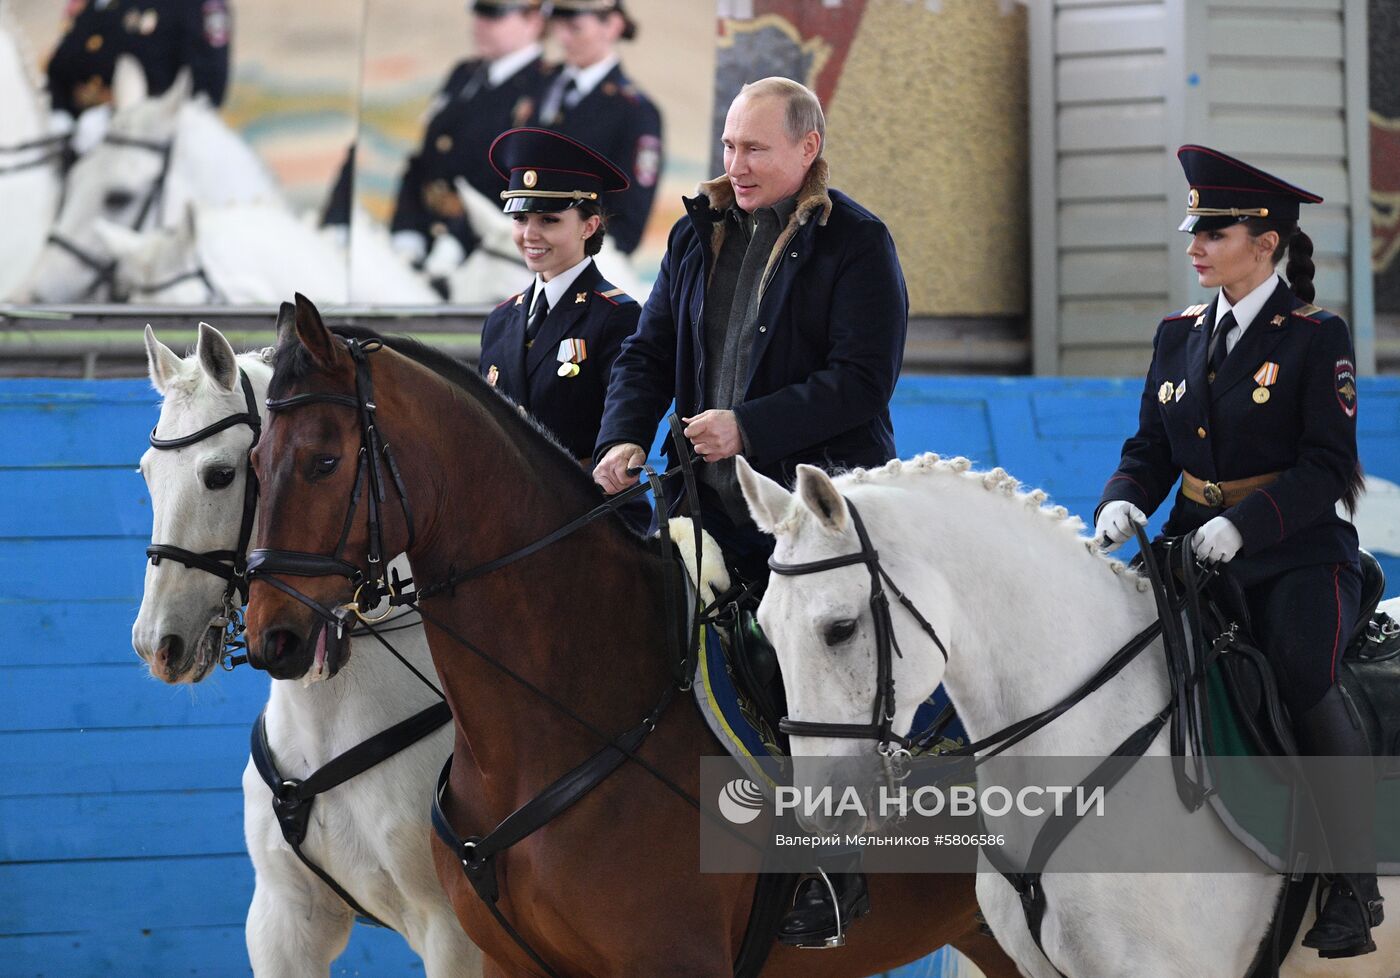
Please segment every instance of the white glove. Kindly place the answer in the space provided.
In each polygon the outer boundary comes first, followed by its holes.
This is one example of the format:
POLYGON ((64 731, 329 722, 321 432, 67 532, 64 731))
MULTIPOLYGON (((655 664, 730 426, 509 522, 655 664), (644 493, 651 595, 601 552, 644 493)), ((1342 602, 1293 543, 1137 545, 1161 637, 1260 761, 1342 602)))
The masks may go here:
POLYGON ((113 110, 109 102, 86 109, 78 118, 74 128, 71 142, 74 151, 79 157, 104 140, 109 128, 113 110))
POLYGON ((424 273, 430 278, 448 278, 466 258, 466 253, 460 242, 451 234, 445 233, 437 236, 423 266, 424 273))
POLYGON ((420 233, 409 229, 392 233, 391 240, 391 245, 394 251, 411 263, 417 265, 422 263, 427 253, 426 238, 420 233))
POLYGON ((1225 563, 1230 561, 1242 547, 1243 541, 1241 534, 1234 524, 1224 516, 1216 516, 1199 528, 1192 537, 1192 545, 1198 557, 1209 563, 1225 563))
POLYGON ((1134 535, 1134 525, 1146 525, 1147 517, 1138 507, 1125 500, 1115 500, 1106 504, 1100 511, 1095 528, 1095 540, 1103 551, 1110 552, 1116 549, 1134 535))

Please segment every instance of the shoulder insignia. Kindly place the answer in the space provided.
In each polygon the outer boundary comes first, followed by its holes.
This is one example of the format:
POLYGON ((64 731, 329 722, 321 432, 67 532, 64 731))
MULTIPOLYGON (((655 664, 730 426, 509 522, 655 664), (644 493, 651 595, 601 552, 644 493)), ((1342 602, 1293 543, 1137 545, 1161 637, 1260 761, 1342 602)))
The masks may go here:
POLYGON ((611 298, 625 294, 625 290, 620 288, 614 288, 607 291, 599 292, 600 295, 605 298, 611 298))
POLYGON ((595 290, 595 294, 615 305, 625 302, 635 302, 635 300, 631 297, 621 288, 613 288, 606 291, 599 291, 595 290))
POLYGON ((1209 306, 1209 303, 1190 306, 1178 312, 1164 317, 1164 321, 1196 317, 1204 313, 1209 306))
POLYGON ((1307 304, 1293 310, 1292 315, 1318 325, 1328 319, 1337 317, 1335 313, 1313 304, 1307 304))
POLYGON ((495 308, 500 308, 508 304, 513 304, 517 306, 523 304, 524 298, 524 292, 507 298, 498 304, 495 308))

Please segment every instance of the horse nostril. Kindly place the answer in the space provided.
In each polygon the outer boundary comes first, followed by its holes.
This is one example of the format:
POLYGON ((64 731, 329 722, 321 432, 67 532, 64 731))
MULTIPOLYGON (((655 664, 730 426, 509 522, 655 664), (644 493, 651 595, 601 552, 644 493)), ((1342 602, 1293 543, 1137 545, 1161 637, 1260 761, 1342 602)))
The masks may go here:
POLYGON ((162 670, 168 670, 173 665, 183 661, 184 655, 184 643, 182 638, 177 635, 170 634, 162 637, 155 654, 155 665, 162 670))

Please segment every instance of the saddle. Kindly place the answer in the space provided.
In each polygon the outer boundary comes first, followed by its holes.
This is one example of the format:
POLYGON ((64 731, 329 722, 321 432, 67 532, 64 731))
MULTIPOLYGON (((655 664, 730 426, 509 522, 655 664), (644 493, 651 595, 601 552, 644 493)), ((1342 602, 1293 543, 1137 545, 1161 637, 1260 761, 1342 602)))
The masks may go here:
MULTIPOLYGON (((1234 638, 1225 644, 1218 660, 1220 681, 1231 708, 1255 753, 1275 755, 1297 755, 1290 718, 1279 696, 1274 672, 1254 642, 1252 624, 1241 587, 1227 572, 1216 577, 1207 588, 1205 618, 1206 637, 1214 642, 1233 628, 1234 638)), ((1362 580, 1360 615, 1342 656, 1339 683, 1366 730, 1375 756, 1400 756, 1400 623, 1377 609, 1385 588, 1384 572, 1374 557, 1362 549, 1360 557, 1362 580)))

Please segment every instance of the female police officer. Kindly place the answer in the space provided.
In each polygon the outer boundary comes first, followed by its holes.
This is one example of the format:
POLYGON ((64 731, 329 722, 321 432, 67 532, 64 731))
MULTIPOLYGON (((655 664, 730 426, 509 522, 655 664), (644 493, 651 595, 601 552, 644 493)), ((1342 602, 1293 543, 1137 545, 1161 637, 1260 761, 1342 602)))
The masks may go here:
MULTIPOLYGON (((1228 562, 1245 592, 1256 637, 1271 658, 1302 754, 1332 757, 1369 754, 1365 733, 1355 724, 1336 681, 1336 662, 1358 612, 1360 581, 1357 534, 1335 511, 1340 500, 1353 509, 1361 487, 1356 442, 1357 396, 1353 347, 1345 321, 1314 305, 1312 242, 1298 228, 1299 205, 1322 199, 1215 150, 1188 144, 1177 152, 1190 186, 1187 217, 1180 229, 1193 234, 1188 253, 1202 286, 1221 290, 1211 303, 1188 308, 1161 321, 1141 403, 1139 431, 1125 443, 1118 469, 1106 485, 1096 516, 1096 537, 1110 549, 1122 543, 1165 498, 1180 474, 1182 483, 1164 531, 1170 535, 1190 533, 1197 555, 1210 562, 1228 562), (1288 285, 1274 269, 1286 252, 1288 285)), ((1369 928, 1381 923, 1381 903, 1373 871, 1336 876, 1324 909, 1302 943, 1328 958, 1372 952, 1369 928)), ((1333 862, 1375 863, 1370 841, 1372 814, 1354 800, 1315 790, 1333 862)))
MULTIPOLYGON (((505 212, 513 216, 515 245, 535 278, 528 288, 506 300, 489 315, 482 329, 480 369, 487 379, 549 428, 562 445, 589 470, 613 363, 638 321, 640 305, 604 279, 591 258, 600 250, 605 229, 601 194, 626 190, 629 180, 613 163, 584 144, 552 131, 521 127, 501 134, 492 144, 488 159, 509 188, 501 193, 505 212)), ((645 529, 650 519, 650 507, 640 498, 624 506, 622 512, 638 529, 645 529)))

